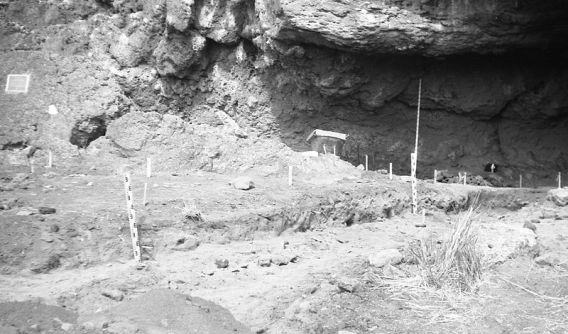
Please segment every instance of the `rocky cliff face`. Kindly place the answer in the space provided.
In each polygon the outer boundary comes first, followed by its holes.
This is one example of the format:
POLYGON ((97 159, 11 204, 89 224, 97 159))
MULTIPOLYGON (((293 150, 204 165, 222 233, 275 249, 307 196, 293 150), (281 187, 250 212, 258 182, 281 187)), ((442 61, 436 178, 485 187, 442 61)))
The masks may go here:
MULTIPOLYGON (((456 169, 478 174, 488 161, 500 163, 507 178, 516 179, 518 172, 536 180, 568 169, 568 66, 566 60, 568 6, 563 1, 507 0, 395 0, 367 1, 263 0, 55 1, 5 1, 1 2, 0 75, 30 71, 35 81, 23 104, 21 96, 1 95, 2 123, 0 142, 6 150, 18 143, 34 141, 51 146, 56 136, 66 151, 108 142, 115 146, 133 136, 133 131, 123 131, 132 111, 174 115, 187 124, 179 127, 189 134, 196 128, 200 136, 221 131, 233 136, 229 146, 221 139, 212 146, 198 139, 190 159, 234 157, 235 141, 280 141, 295 150, 306 150, 305 136, 316 127, 350 134, 343 157, 357 165, 368 154, 371 169, 381 169, 393 161, 396 171, 407 172, 409 155, 413 149, 418 80, 422 78, 422 111, 419 162, 424 177, 434 169, 456 169), (56 104, 63 113, 58 121, 45 114, 48 104, 56 104), (102 137, 108 128, 109 138, 102 137)), ((135 155, 147 150, 143 141, 126 155, 135 155)), ((140 124, 140 117, 136 115, 132 124, 140 124)), ((159 119, 152 113, 151 124, 159 119)))

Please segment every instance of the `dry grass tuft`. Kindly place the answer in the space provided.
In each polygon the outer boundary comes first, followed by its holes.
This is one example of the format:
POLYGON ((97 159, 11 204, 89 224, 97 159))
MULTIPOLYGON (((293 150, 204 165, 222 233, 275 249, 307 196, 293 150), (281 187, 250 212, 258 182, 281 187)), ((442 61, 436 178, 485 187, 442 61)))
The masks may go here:
POLYGON ((182 209, 182 219, 186 222, 202 222, 203 220, 202 214, 193 201, 185 201, 184 199, 184 206, 182 209))
POLYGON ((439 243, 434 240, 420 240, 410 245, 410 251, 419 267, 421 271, 422 277, 426 285, 438 288, 449 287, 464 292, 474 291, 481 279, 482 275, 482 255, 477 247, 477 235, 473 229, 474 221, 473 217, 475 205, 471 205, 468 211, 460 215, 457 222, 448 238, 439 243))

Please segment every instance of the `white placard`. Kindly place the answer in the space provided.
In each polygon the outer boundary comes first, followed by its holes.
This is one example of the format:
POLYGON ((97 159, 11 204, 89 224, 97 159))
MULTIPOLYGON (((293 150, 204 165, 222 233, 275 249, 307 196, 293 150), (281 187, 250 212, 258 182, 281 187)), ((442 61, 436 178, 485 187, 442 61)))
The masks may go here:
POLYGON ((30 76, 29 74, 9 74, 6 81, 5 92, 8 94, 27 94, 29 86, 30 76))

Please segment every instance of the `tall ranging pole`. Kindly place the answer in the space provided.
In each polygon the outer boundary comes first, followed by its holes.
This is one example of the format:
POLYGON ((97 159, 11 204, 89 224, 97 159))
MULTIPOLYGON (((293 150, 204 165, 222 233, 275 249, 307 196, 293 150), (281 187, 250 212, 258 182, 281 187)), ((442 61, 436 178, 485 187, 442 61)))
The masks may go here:
POLYGON ((421 79, 419 79, 419 85, 418 100, 417 109, 416 128, 415 145, 415 149, 411 156, 411 173, 412 195, 412 213, 415 214, 417 213, 417 188, 416 171, 418 156, 419 129, 420 112, 421 100, 421 79))
POLYGON ((416 169, 416 165, 417 161, 415 153, 411 153, 411 180, 412 202, 412 212, 413 214, 417 214, 417 188, 416 169))
POLYGON ((418 152, 419 132, 419 123, 420 117, 421 97, 421 84, 422 82, 420 78, 419 81, 419 86, 418 99, 417 110, 416 129, 415 144, 415 148, 414 152, 416 155, 416 160, 418 157, 418 152))

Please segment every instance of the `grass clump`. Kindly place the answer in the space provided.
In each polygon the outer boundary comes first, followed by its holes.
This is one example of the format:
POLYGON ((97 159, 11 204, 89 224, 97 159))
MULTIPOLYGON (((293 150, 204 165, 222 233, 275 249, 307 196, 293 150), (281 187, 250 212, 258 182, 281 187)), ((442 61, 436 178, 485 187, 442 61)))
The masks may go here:
POLYGON ((464 292, 474 291, 482 277, 482 255, 477 247, 477 234, 473 227, 474 223, 474 204, 468 210, 460 215, 449 236, 440 242, 432 239, 426 240, 420 240, 410 245, 410 252, 420 269, 425 285, 441 288, 449 287, 464 292))
POLYGON ((193 201, 183 201, 184 205, 182 209, 182 217, 183 221, 188 222, 202 222, 203 220, 202 214, 193 201))

